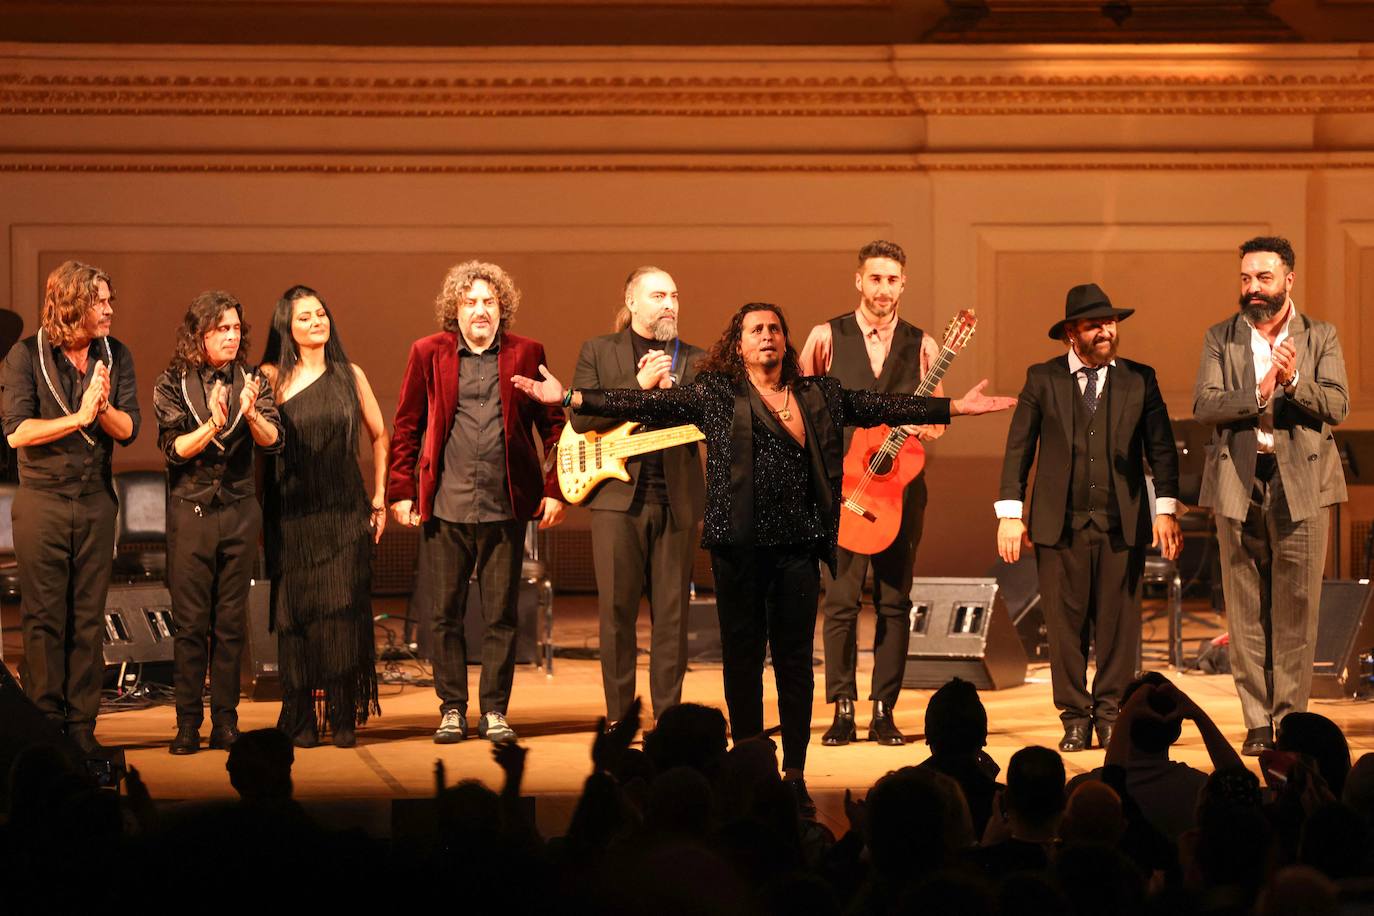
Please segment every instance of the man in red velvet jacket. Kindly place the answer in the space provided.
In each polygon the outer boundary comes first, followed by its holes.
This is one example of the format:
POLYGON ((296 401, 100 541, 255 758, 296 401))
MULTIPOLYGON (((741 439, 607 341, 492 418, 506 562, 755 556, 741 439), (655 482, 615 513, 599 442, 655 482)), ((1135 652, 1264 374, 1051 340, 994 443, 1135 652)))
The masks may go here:
POLYGON ((533 432, 537 429, 546 455, 552 453, 566 419, 558 408, 545 406, 513 388, 513 375, 535 375, 546 357, 541 343, 506 332, 521 298, 509 276, 497 265, 472 261, 451 268, 436 299, 436 317, 444 330, 416 341, 411 348, 395 416, 387 492, 393 515, 401 525, 422 526, 422 569, 427 570, 434 599, 434 679, 443 718, 433 740, 453 744, 466 738, 468 694, 463 620, 470 578, 476 570, 486 628, 481 654, 479 737, 500 743, 517 738, 505 719, 513 679, 517 617, 516 607, 526 522, 537 517, 543 529, 560 523, 564 510, 552 464, 543 472, 533 432))

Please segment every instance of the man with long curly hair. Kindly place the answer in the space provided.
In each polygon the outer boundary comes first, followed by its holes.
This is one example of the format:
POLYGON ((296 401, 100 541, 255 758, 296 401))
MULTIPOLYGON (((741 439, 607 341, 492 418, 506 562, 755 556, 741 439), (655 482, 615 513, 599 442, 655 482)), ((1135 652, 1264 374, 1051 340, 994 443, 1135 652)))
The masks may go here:
POLYGON ((169 481, 168 567, 174 622, 174 682, 178 729, 168 751, 179 756, 200 750, 200 728, 204 715, 202 695, 208 666, 211 692, 211 749, 227 749, 238 738, 237 713, 241 653, 246 631, 247 605, 262 523, 261 509, 255 496, 254 452, 278 453, 285 444, 271 386, 247 363, 248 331, 240 302, 226 291, 205 291, 194 299, 177 331, 176 350, 169 366, 158 378, 153 395, 159 427, 159 445, 167 461, 169 481))
POLYGON ((114 444, 127 445, 136 437, 140 421, 132 356, 126 347, 109 335, 115 293, 110 276, 99 268, 67 260, 47 277, 39 333, 17 343, 7 355, 0 380, 4 429, 9 445, 18 451, 20 487, 12 508, 14 544, 19 569, 26 665, 25 692, 87 754, 101 749, 94 736, 103 666, 102 643, 105 603, 111 572, 117 506, 112 487, 111 459, 114 444))
POLYGON ((802 377, 781 308, 759 301, 742 306, 702 364, 693 385, 648 389, 565 390, 541 365, 542 382, 518 376, 515 387, 547 404, 562 403, 588 415, 621 417, 642 422, 693 422, 705 433, 707 486, 702 545, 710 549, 722 643, 724 688, 733 738, 737 742, 764 732, 763 672, 766 653, 770 652, 778 691, 783 774, 804 815, 815 815, 803 778, 809 733, 814 682, 812 658, 819 593, 819 561, 834 571, 840 511, 844 427, 886 423, 947 424, 951 415, 1007 410, 1015 400, 983 395, 984 380, 958 400, 845 389, 834 377, 802 377))
POLYGON ((499 744, 517 738, 506 719, 514 673, 517 600, 526 523, 538 517, 542 529, 560 523, 564 510, 552 462, 545 473, 534 437, 537 431, 545 454, 552 454, 565 421, 562 414, 517 391, 509 380, 518 373, 533 374, 545 359, 542 344, 508 332, 521 298, 511 278, 496 264, 468 261, 448 271, 436 300, 436 318, 442 330, 417 341, 411 346, 394 421, 387 499, 398 524, 422 528, 422 566, 434 604, 434 682, 441 704, 441 724, 434 736, 435 743, 456 743, 467 738, 467 646, 463 627, 470 579, 476 572, 486 627, 481 649, 478 736, 499 744))

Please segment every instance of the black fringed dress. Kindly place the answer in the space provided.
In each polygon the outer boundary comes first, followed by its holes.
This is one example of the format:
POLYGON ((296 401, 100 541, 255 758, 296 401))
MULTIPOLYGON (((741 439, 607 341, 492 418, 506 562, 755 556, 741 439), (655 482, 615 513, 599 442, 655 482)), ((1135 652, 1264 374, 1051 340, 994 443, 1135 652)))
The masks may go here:
POLYGON ((269 575, 271 579, 272 618, 277 633, 283 704, 278 727, 296 737, 315 730, 317 713, 311 696, 322 689, 325 701, 318 711, 336 732, 366 721, 370 713, 380 713, 375 666, 375 645, 370 594, 371 553, 370 504, 357 460, 360 414, 348 386, 353 380, 331 366, 321 377, 280 405, 286 448, 268 468, 264 530, 269 575))

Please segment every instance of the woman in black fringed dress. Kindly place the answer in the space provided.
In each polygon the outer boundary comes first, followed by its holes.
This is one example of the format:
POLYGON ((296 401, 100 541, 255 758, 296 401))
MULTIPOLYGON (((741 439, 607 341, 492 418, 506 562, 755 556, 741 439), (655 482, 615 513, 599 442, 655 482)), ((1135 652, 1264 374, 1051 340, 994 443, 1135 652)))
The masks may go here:
POLYGON ((261 368, 273 383, 285 431, 285 449, 268 468, 264 527, 268 569, 272 584, 272 621, 277 633, 283 700, 278 726, 301 748, 317 745, 322 718, 336 746, 349 747, 356 743, 356 727, 379 710, 377 690, 370 574, 371 549, 385 525, 384 484, 389 442, 380 410, 363 371, 348 361, 324 301, 309 287, 294 286, 278 301, 261 368), (370 504, 357 459, 360 428, 368 431, 373 451, 374 479, 370 504), (324 692, 317 709, 315 692, 324 692))

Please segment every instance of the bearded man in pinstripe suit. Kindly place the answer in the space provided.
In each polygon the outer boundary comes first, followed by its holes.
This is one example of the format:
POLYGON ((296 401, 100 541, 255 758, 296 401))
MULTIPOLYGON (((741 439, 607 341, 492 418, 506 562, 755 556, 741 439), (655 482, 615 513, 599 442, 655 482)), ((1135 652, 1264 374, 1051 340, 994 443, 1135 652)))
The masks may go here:
POLYGON ((1215 427, 1206 457, 1200 502, 1215 512, 1233 669, 1247 730, 1242 752, 1252 756, 1273 744, 1274 727, 1287 713, 1305 710, 1311 690, 1319 601, 1329 533, 1329 506, 1347 500, 1347 490, 1332 431, 1349 413, 1346 367, 1334 326, 1299 313, 1290 295, 1295 278, 1293 249, 1286 239, 1260 236, 1241 245, 1240 313, 1208 329, 1195 388, 1194 418, 1215 427))

